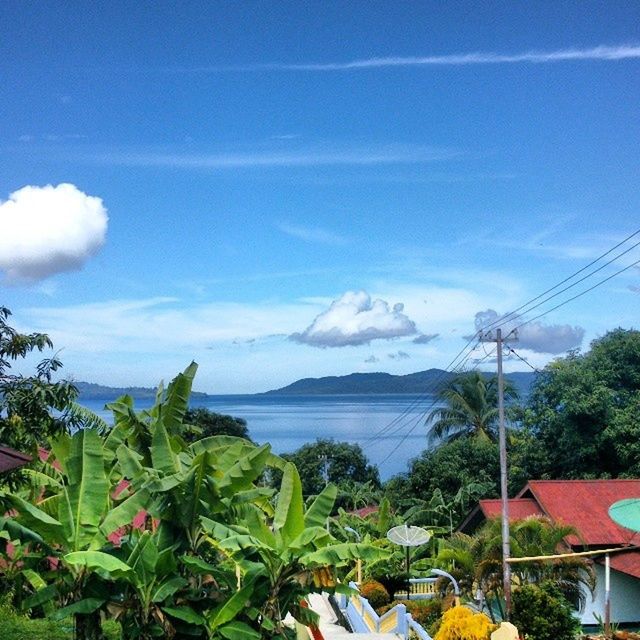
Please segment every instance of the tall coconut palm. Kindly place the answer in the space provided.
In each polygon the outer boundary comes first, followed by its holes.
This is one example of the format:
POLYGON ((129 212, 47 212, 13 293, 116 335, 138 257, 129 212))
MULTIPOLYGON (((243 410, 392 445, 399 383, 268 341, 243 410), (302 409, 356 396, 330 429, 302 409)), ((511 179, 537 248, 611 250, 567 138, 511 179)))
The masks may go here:
MULTIPOLYGON (((465 436, 472 436, 493 441, 497 440, 498 404, 498 382, 496 376, 488 377, 478 370, 461 373, 443 386, 436 396, 444 405, 435 409, 427 416, 427 423, 430 427, 429 439, 450 441, 465 436)), ((518 399, 518 393, 511 383, 505 380, 504 389, 505 402, 518 399)))

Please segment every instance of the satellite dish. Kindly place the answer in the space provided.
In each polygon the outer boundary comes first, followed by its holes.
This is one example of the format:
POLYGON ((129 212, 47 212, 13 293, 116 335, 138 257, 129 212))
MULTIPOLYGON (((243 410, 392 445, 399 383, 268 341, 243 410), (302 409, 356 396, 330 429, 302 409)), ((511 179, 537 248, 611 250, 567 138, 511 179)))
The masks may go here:
POLYGON ((405 547, 406 553, 405 563, 407 575, 409 575, 410 567, 410 547, 426 544, 431 539, 431 533, 423 528, 415 526, 409 526, 405 524, 390 529, 387 533, 387 538, 393 543, 405 547))
POLYGON ((415 526, 409 526, 405 524, 390 529, 387 533, 387 538, 392 542, 398 545, 408 547, 425 544, 431 539, 431 533, 423 528, 415 526))
POLYGON ((611 519, 619 525, 635 532, 640 532, 640 498, 624 499, 611 505, 608 512, 611 519))

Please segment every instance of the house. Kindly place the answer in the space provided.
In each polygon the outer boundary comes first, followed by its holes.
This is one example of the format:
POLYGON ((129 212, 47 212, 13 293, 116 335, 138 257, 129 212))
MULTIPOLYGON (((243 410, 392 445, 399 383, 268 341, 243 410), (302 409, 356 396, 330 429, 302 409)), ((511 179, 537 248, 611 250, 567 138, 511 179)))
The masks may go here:
MULTIPOLYGON (((568 549, 578 551, 632 547, 640 544, 640 533, 635 533, 616 524, 608 515, 608 508, 620 499, 640 497, 640 479, 616 479, 612 480, 531 480, 515 498, 509 500, 509 518, 513 521, 532 516, 545 516, 558 523, 573 526, 580 536, 570 535, 565 539, 568 549)), ((611 621, 625 623, 640 623, 640 549, 610 553, 611 581, 611 621)), ((605 555, 593 557, 597 581, 594 594, 587 594, 585 608, 580 613, 581 622, 586 625, 599 624, 596 615, 604 619, 605 555)), ((497 499, 482 500, 460 526, 458 530, 467 533, 474 531, 484 520, 501 516, 501 501, 497 499)))
POLYGON ((19 452, 8 447, 0 446, 0 473, 4 473, 24 465, 31 461, 31 457, 25 454, 19 452))

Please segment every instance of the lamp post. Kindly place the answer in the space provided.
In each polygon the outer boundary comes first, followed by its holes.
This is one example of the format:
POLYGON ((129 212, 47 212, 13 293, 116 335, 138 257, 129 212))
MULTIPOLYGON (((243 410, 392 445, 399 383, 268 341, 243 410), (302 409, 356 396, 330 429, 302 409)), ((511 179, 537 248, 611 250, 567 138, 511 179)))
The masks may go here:
MULTIPOLYGON (((356 566, 357 574, 357 582, 359 586, 362 581, 362 560, 358 557, 356 566)), ((359 533, 353 528, 345 525, 344 530, 354 535, 356 538, 357 543, 360 543, 361 537, 359 533)))
POLYGON ((454 591, 455 605, 458 606, 460 605, 460 593, 459 586, 457 582, 453 576, 449 573, 443 570, 439 569, 431 569, 431 573, 440 577, 444 577, 450 580, 453 586, 454 591))

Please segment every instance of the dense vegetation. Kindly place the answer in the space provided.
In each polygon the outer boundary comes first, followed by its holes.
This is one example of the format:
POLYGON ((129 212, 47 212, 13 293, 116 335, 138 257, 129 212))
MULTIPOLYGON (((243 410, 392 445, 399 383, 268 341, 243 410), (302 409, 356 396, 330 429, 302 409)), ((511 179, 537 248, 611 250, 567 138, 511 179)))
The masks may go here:
MULTIPOLYGON (((447 381, 441 392, 444 405, 427 420, 437 443, 411 461, 408 471, 382 486, 377 472, 358 445, 321 439, 283 457, 251 442, 245 420, 188 407, 196 365, 192 364, 167 387, 158 389, 155 406, 139 412, 126 394, 108 405, 114 420, 109 425, 76 404, 77 391, 71 383, 53 381, 61 362, 55 357, 43 359, 32 376, 12 374, 14 361, 53 346, 45 334, 22 335, 8 325, 9 310, 0 308, 0 441, 35 455, 30 469, 3 476, 0 496, 0 550, 3 569, 0 590, 7 613, 0 624, 13 624, 12 636, 67 638, 71 619, 78 639, 104 640, 106 630, 127 640, 146 640, 163 635, 174 638, 285 639, 293 632, 283 624, 286 612, 305 623, 314 617, 300 602, 312 590, 333 591, 355 576, 357 559, 364 560, 364 576, 383 605, 406 581, 404 552, 386 539, 386 530, 403 522, 427 526, 435 535, 430 543, 412 551, 412 569, 425 576, 435 566, 454 573, 466 598, 474 597, 478 588, 499 611, 502 586, 500 536, 496 523, 490 522, 471 537, 452 532, 478 498, 498 495, 498 454, 496 442, 495 379, 472 372, 447 381), (354 510, 374 503, 380 508, 363 518, 354 510), (14 608, 32 616, 31 621, 14 614, 14 608)), ((519 406, 516 392, 507 385, 510 408, 509 450, 511 491, 518 491, 528 478, 623 477, 640 475, 640 332, 618 329, 593 342, 590 351, 554 361, 539 375, 526 402, 519 406)), ((544 639, 546 632, 573 635, 568 621, 545 627, 546 607, 562 612, 583 593, 580 584, 592 588, 593 575, 587 563, 576 560, 549 565, 528 563, 513 570, 520 589, 514 596, 514 609, 529 637, 544 639)), ((542 519, 531 519, 511 526, 513 555, 553 554, 571 530, 542 519)), ((472 624, 481 636, 492 626, 457 613, 447 624, 472 624)), ((445 579, 439 587, 445 603, 450 585, 445 579)))

